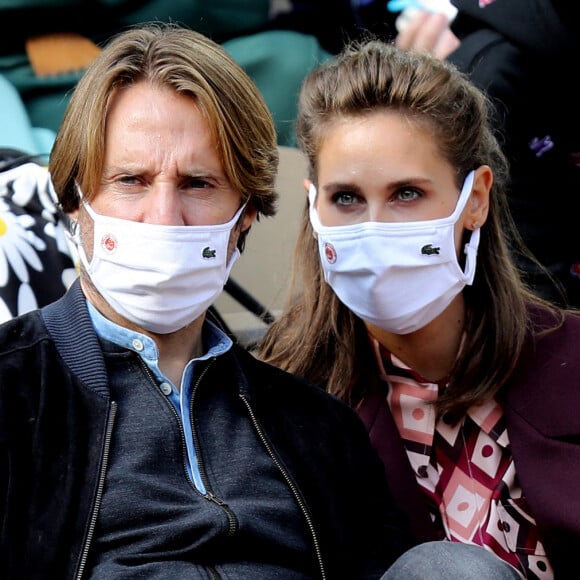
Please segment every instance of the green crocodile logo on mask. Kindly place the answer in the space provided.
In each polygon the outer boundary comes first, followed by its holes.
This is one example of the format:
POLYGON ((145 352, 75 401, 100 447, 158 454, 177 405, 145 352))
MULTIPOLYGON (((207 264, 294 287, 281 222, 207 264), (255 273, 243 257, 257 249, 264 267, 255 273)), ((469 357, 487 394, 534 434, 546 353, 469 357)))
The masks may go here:
POLYGON ((202 257, 205 258, 215 258, 216 256, 216 250, 214 249, 210 249, 210 247, 205 247, 202 252, 202 257))
POLYGON ((433 254, 439 255, 440 253, 440 247, 433 247, 432 244, 427 244, 421 248, 421 254, 430 255, 435 255, 433 254))

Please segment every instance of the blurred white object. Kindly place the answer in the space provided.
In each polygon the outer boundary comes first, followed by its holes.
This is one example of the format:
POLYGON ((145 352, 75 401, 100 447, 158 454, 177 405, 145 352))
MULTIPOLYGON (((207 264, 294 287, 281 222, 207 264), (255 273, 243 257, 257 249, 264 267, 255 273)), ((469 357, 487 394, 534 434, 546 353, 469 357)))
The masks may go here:
POLYGON ((421 11, 435 13, 441 13, 445 15, 450 22, 454 19, 457 13, 457 8, 448 0, 390 0, 387 4, 387 9, 392 12, 401 12, 396 20, 395 24, 398 32, 401 32, 412 19, 421 11))

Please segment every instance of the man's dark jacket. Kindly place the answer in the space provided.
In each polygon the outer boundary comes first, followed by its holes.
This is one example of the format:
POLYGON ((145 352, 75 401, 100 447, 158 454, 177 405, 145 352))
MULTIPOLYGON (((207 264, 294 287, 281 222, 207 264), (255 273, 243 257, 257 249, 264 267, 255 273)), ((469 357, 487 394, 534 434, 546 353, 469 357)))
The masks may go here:
MULTIPOLYGON (((0 576, 3 580, 66 579, 78 577, 99 506, 95 506, 112 407, 102 353, 78 281, 63 298, 44 309, 25 314, 0 326, 0 576)), ((230 353, 220 356, 203 379, 214 385, 237 383, 240 397, 245 396, 270 446, 295 485, 311 515, 327 578, 378 578, 404 547, 384 479, 381 465, 369 442, 364 426, 351 408, 317 388, 259 361, 235 345, 230 353)))

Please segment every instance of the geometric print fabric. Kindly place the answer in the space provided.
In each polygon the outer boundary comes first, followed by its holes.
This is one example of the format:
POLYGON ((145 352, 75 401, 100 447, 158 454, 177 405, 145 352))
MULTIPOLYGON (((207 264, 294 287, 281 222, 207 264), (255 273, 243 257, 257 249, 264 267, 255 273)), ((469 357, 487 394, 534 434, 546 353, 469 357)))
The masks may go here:
POLYGON ((494 399, 479 407, 470 409, 460 423, 448 424, 444 418, 437 418, 432 404, 445 384, 428 382, 384 348, 371 336, 381 379, 389 385, 387 400, 404 445, 409 460, 436 528, 441 539, 479 545, 493 552, 520 572, 523 578, 553 580, 553 573, 538 535, 537 528, 518 483, 501 407, 494 399))

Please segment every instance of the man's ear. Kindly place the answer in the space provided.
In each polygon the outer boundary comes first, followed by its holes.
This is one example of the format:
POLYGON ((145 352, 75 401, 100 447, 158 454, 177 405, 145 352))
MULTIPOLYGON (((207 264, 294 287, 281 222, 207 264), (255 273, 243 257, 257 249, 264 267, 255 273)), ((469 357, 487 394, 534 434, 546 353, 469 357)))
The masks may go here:
POLYGON ((491 189, 493 182, 493 173, 490 167, 486 165, 481 165, 475 172, 473 185, 471 194, 464 217, 465 228, 471 230, 477 229, 483 225, 487 219, 489 208, 489 198, 491 189))

